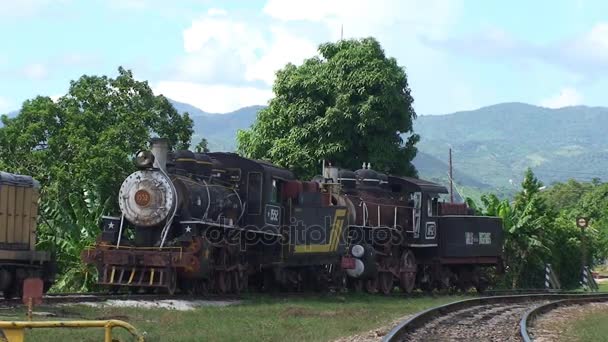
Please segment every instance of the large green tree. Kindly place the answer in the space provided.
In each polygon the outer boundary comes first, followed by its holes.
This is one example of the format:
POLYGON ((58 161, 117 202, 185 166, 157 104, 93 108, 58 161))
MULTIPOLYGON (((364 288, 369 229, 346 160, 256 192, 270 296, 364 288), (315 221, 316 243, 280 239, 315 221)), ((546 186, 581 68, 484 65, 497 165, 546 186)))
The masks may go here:
POLYGON ((67 94, 54 101, 47 97, 38 97, 25 101, 16 118, 1 117, 4 126, 0 130, 0 168, 6 171, 31 175, 42 183, 41 223, 39 227, 39 241, 44 246, 55 249, 64 279, 60 279, 59 284, 66 284, 66 288, 74 288, 83 284, 74 284, 79 267, 79 251, 94 239, 98 232, 97 224, 100 214, 115 212, 117 205, 117 196, 121 182, 134 168, 131 158, 136 151, 145 147, 152 135, 167 137, 174 148, 185 148, 189 146, 192 133, 192 122, 187 113, 181 116, 165 97, 154 95, 147 82, 136 81, 130 71, 119 68, 117 78, 102 76, 83 76, 71 83, 67 94))
POLYGON ((238 151, 249 157, 267 159, 279 165, 291 168, 301 177, 310 177, 319 172, 320 161, 324 159, 342 167, 354 169, 360 168, 363 162, 370 162, 374 169, 395 174, 415 176, 417 172, 411 162, 417 151, 415 145, 419 140, 419 136, 413 133, 412 122, 416 117, 405 70, 392 58, 388 58, 379 43, 373 37, 359 40, 343 40, 336 43, 322 44, 319 48, 319 55, 308 59, 300 66, 289 64, 279 71, 273 89, 275 96, 270 102, 268 107, 260 111, 256 121, 250 130, 238 132, 238 151))
POLYGON ((68 93, 55 102, 47 97, 39 97, 25 101, 18 115, 14 118, 2 117, 4 127, 0 128, 0 161, 3 167, 11 171, 32 175, 42 183, 46 191, 57 195, 61 199, 67 199, 67 195, 79 191, 91 192, 103 200, 116 195, 121 181, 134 168, 130 158, 138 149, 144 148, 152 135, 166 136, 174 147, 185 148, 189 146, 192 133, 192 121, 187 114, 181 116, 164 97, 154 95, 147 82, 136 81, 130 71, 119 68, 119 74, 115 79, 104 76, 83 76, 76 81, 71 82, 68 93))

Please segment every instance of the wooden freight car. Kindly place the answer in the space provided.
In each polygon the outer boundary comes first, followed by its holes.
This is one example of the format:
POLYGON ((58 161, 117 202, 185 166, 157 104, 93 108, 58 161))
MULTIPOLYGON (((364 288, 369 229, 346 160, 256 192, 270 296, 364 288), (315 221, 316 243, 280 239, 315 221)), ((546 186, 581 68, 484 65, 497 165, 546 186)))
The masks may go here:
POLYGON ((37 251, 36 246, 36 235, 39 193, 40 186, 38 182, 31 177, 27 176, 0 172, 0 288, 5 298, 11 298, 20 295, 24 279, 31 277, 38 277, 43 279, 47 288, 52 283, 54 275, 51 253, 44 251, 37 251))

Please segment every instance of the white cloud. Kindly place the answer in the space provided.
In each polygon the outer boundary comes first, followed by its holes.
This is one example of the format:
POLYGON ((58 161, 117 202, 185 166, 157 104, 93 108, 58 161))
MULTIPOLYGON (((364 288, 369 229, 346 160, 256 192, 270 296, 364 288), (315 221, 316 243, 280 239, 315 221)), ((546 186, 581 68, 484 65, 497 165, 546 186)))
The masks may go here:
POLYGON ((443 36, 454 21, 458 16, 463 3, 459 0, 338 0, 332 1, 316 0, 298 1, 268 0, 263 12, 274 18, 285 21, 308 21, 324 23, 330 27, 333 33, 332 39, 339 38, 340 28, 343 24, 345 37, 357 37, 373 35, 381 31, 393 30, 396 38, 403 35, 416 34, 422 34, 434 36, 443 36), (396 28, 395 24, 403 24, 396 28))
POLYGON ((580 105, 583 101, 583 96, 576 89, 569 87, 565 87, 560 90, 560 93, 540 101, 540 105, 544 107, 551 108, 560 108, 570 106, 580 105))
POLYGON ((0 114, 5 114, 9 111, 14 109, 16 108, 11 108, 12 104, 9 100, 3 97, 0 97, 0 114))
POLYGON ((558 58, 565 59, 563 62, 569 63, 574 67, 585 67, 585 64, 592 64, 592 66, 596 66, 600 65, 604 67, 608 67, 608 22, 599 22, 592 27, 589 31, 568 40, 560 43, 557 48, 559 53, 558 58))
POLYGON ((229 14, 225 10, 217 8, 210 8, 207 12, 208 15, 211 16, 223 16, 229 14))
POLYGON ((35 64, 30 64, 26 66, 23 70, 24 75, 27 77, 34 80, 40 80, 45 78, 48 74, 47 68, 43 64, 37 63, 33 63, 35 64))
MULTIPOLYGON (((416 99, 416 105, 425 111, 440 112, 451 105, 451 100, 438 102, 434 96, 417 96, 422 93, 440 91, 450 93, 453 88, 462 84, 462 78, 452 67, 444 51, 437 51, 421 43, 420 36, 440 38, 446 35, 459 15, 462 4, 461 0, 405 0, 358 0, 347 2, 342 0, 327 2, 317 1, 282 1, 268 0, 263 10, 266 16, 241 19, 238 15, 219 9, 211 9, 195 20, 182 32, 184 53, 177 61, 173 78, 163 80, 158 84, 172 84, 171 89, 200 87, 200 90, 210 91, 210 85, 222 85, 213 88, 213 96, 206 97, 203 92, 196 93, 189 90, 191 101, 184 97, 180 100, 187 102, 198 101, 198 106, 210 111, 224 111, 209 108, 233 108, 233 89, 254 89, 256 100, 246 101, 250 104, 259 104, 271 96, 270 91, 258 88, 269 88, 274 81, 276 72, 290 62, 298 65, 305 59, 315 55, 319 44, 340 38, 340 26, 344 25, 344 38, 376 37, 384 47, 388 55, 396 57, 399 63, 408 67, 408 77, 416 99), (209 100, 214 101, 228 105, 208 104, 209 100)), ((179 93, 175 92, 173 96, 167 95, 178 100, 179 93)))
POLYGON ((184 49, 186 53, 179 61, 177 67, 179 79, 209 83, 239 83, 260 81, 269 86, 273 83, 276 71, 280 69, 289 62, 300 64, 305 58, 313 56, 316 52, 318 44, 307 38, 294 34, 284 26, 270 25, 268 28, 243 21, 236 20, 228 16, 226 11, 215 9, 210 9, 207 14, 192 22, 191 26, 183 32, 184 49))
POLYGON ((272 96, 272 91, 269 89, 262 89, 251 87, 238 87, 219 85, 208 85, 189 82, 169 81, 162 81, 153 86, 154 93, 158 95, 163 95, 174 100, 187 103, 211 113, 226 113, 246 106, 259 105, 265 105, 272 96))
POLYGON ((275 26, 270 29, 273 38, 271 43, 264 52, 264 54, 248 67, 245 76, 248 81, 254 81, 258 80, 263 81, 270 86, 274 81, 276 72, 290 62, 299 65, 307 58, 314 56, 317 51, 317 45, 309 40, 291 33, 283 27, 275 26))

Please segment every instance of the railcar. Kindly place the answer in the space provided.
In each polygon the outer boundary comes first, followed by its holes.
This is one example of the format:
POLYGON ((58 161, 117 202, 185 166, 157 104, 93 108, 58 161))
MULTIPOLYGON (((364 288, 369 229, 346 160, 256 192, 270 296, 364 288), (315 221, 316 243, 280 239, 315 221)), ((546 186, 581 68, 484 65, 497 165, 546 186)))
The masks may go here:
POLYGON ((479 269, 499 265, 502 240, 500 221, 495 218, 485 218, 468 215, 446 215, 460 208, 439 203, 439 194, 446 192, 443 186, 416 179, 384 175, 368 167, 355 171, 343 170, 327 165, 321 174, 310 181, 298 180, 291 171, 263 161, 248 159, 233 153, 195 153, 188 151, 169 152, 166 139, 152 139, 150 151, 140 151, 134 159, 139 170, 125 178, 119 193, 120 214, 102 218, 102 231, 95 245, 82 252, 82 261, 97 266, 99 283, 115 289, 126 287, 147 290, 158 288, 169 291, 237 293, 250 287, 267 291, 279 288, 294 290, 313 289, 321 290, 330 286, 341 288, 347 283, 355 289, 388 293, 398 284, 407 293, 418 287, 430 289, 441 284, 482 285, 479 269))
POLYGON ((477 216, 464 204, 441 203, 441 195, 447 193, 447 189, 441 185, 415 178, 393 176, 374 171, 365 163, 363 168, 356 171, 344 170, 331 166, 324 168, 324 175, 316 178, 331 195, 332 202, 346 206, 349 210, 348 243, 350 247, 349 256, 355 258, 355 268, 346 270, 351 288, 389 294, 397 284, 407 294, 417 288, 425 290, 458 288, 463 290, 474 286, 481 292, 490 284, 487 274, 490 269, 501 271, 503 234, 501 220, 495 217, 477 216))
POLYGON ((0 290, 5 298, 9 299, 21 295, 24 279, 34 277, 43 279, 45 291, 50 287, 54 280, 55 272, 55 265, 51 252, 36 250, 36 238, 39 192, 40 187, 38 182, 29 176, 0 172, 0 290))

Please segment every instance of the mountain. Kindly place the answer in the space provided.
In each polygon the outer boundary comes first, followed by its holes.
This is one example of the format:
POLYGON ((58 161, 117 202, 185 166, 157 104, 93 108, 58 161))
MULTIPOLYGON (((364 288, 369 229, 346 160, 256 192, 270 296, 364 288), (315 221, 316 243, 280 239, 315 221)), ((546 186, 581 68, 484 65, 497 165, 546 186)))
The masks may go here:
POLYGON ((191 117, 202 116, 208 116, 212 114, 205 112, 202 110, 189 104, 180 102, 174 100, 168 99, 168 100, 179 113, 189 112, 187 113, 189 113, 191 117))
MULTIPOLYGON (((480 193, 490 191, 508 196, 517 190, 527 167, 532 167, 537 176, 546 184, 571 178, 590 180, 595 177, 608 181, 608 139, 604 139, 604 130, 608 123, 608 108, 580 106, 551 109, 520 103, 503 103, 474 110, 442 115, 421 115, 414 121, 414 130, 421 135, 418 154, 414 161, 421 177, 447 184, 448 154, 451 145, 453 156, 453 172, 456 188, 464 196, 478 197, 480 193)), ((255 106, 241 109, 234 112, 220 115, 193 115, 195 126, 194 144, 203 136, 209 140, 212 150, 233 150, 235 146, 235 134, 238 129, 246 129, 254 122, 256 114, 264 106, 255 106)))
POLYGON ((229 113, 223 114, 192 115, 191 117, 194 123, 194 134, 192 139, 193 145, 196 145, 203 137, 207 139, 209 144, 209 148, 213 151, 234 151, 236 148, 236 134, 239 129, 248 129, 255 120, 257 113, 264 106, 253 106, 249 107, 245 107, 229 113))
MULTIPOLYGON (((443 160, 447 159, 449 146, 452 147, 454 168, 482 182, 507 193, 512 191, 521 181, 526 168, 531 167, 539 179, 548 184, 570 178, 589 180, 595 177, 608 181, 608 139, 602 138, 608 121, 608 108, 580 106, 551 109, 520 103, 504 103, 474 110, 439 116, 420 116, 415 123, 415 131, 421 135, 421 140, 418 146, 419 150, 443 160)), ((428 171, 423 168, 419 171, 423 174, 428 171)))
MULTIPOLYGON (((414 121, 414 131, 422 136, 418 146, 419 153, 413 162, 422 178, 448 184, 448 153, 451 146, 453 157, 453 175, 456 189, 461 195, 477 198, 484 192, 493 192, 508 196, 518 190, 526 168, 531 167, 539 179, 548 185, 571 178, 588 181, 596 177, 608 182, 608 140, 605 136, 605 129, 608 125, 608 108, 580 106, 551 109, 520 103, 503 103, 474 110, 442 115, 421 115, 414 121)), ((236 131, 250 127, 255 120, 257 113, 264 106, 254 106, 242 108, 233 112, 222 114, 207 113, 191 105, 170 100, 179 113, 188 112, 194 123, 193 145, 197 144, 203 136, 208 140, 210 149, 214 151, 233 151, 236 147, 236 131)), ((16 110, 8 116, 17 115, 16 110)))

